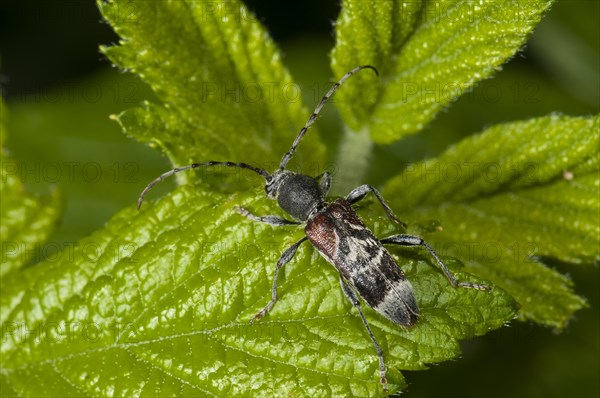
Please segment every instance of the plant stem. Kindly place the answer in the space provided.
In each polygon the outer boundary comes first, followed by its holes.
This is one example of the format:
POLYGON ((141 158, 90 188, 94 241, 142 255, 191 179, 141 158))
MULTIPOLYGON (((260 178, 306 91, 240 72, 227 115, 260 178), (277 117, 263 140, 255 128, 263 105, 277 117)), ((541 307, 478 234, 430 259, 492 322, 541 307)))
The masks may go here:
POLYGON ((338 195, 344 195, 354 188, 363 183, 368 169, 373 148, 373 142, 371 141, 368 128, 364 128, 358 131, 354 131, 346 127, 344 131, 344 137, 340 145, 336 163, 336 172, 334 178, 333 194, 338 195))

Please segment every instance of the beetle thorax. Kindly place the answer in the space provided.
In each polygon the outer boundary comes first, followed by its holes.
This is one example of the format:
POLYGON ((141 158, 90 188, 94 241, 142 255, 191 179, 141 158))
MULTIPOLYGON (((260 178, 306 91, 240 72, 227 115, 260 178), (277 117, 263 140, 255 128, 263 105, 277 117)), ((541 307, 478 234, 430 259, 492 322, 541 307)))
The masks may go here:
POLYGON ((271 179, 266 185, 265 190, 269 198, 277 200, 280 207, 297 220, 306 221, 310 216, 313 213, 324 205, 324 199, 319 184, 315 178, 309 176, 288 171, 275 172, 271 179))

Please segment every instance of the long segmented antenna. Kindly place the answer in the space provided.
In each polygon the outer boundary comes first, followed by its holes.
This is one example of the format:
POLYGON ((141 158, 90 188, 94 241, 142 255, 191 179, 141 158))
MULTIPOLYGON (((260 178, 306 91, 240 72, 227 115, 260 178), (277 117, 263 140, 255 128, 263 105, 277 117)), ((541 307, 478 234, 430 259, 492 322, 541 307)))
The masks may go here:
POLYGON ((342 83, 355 73, 366 68, 373 70, 378 77, 379 74, 376 68, 370 65, 363 65, 355 68, 345 74, 339 81, 334 84, 321 100, 311 115, 308 120, 295 139, 291 147, 281 160, 279 168, 280 171, 284 170, 287 164, 292 157, 300 141, 312 124, 313 124, 324 105, 337 90, 342 83))
MULTIPOLYGON (((321 100, 311 115, 308 120, 295 139, 291 147, 282 158, 278 171, 284 170, 287 164, 292 157, 300 141, 312 124, 313 124, 324 105, 335 93, 342 83, 355 73, 366 68, 373 70, 378 77, 379 75, 377 69, 370 65, 363 65, 355 68, 345 74, 339 81, 334 84, 321 100)), ((146 194, 156 185, 165 179, 179 172, 204 166, 210 166, 221 165, 229 167, 237 167, 250 170, 262 176, 267 180, 272 176, 265 170, 243 163, 211 161, 201 163, 195 163, 187 166, 175 168, 164 173, 147 185, 141 193, 137 202, 137 208, 139 210, 146 194)))
POLYGON ((205 166, 214 166, 221 165, 229 167, 237 167, 250 170, 262 176, 266 179, 270 179, 270 174, 265 170, 243 163, 211 161, 200 163, 195 163, 187 166, 175 168, 164 173, 149 183, 141 193, 137 202, 137 209, 139 210, 145 196, 152 188, 163 180, 179 172, 205 166))

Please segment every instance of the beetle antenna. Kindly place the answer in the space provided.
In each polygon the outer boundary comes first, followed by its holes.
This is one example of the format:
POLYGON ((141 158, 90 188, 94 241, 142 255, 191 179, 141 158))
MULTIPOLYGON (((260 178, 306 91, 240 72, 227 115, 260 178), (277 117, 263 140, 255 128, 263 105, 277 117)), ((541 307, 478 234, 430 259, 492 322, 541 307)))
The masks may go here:
POLYGON ((139 210, 146 194, 157 184, 167 178, 179 172, 204 166, 218 166, 218 165, 230 167, 237 167, 250 170, 262 176, 267 180, 271 177, 268 172, 260 168, 255 167, 245 163, 224 162, 214 161, 208 161, 201 163, 194 163, 187 166, 175 168, 164 173, 149 183, 140 194, 137 203, 137 209, 139 210))
POLYGON ((284 170, 287 164, 292 157, 300 141, 312 124, 313 124, 324 105, 334 94, 342 83, 355 73, 366 68, 373 70, 378 77, 379 74, 376 68, 370 65, 363 65, 355 68, 345 74, 339 81, 335 83, 320 101, 308 120, 295 139, 291 147, 282 158, 279 168, 280 171, 284 170))

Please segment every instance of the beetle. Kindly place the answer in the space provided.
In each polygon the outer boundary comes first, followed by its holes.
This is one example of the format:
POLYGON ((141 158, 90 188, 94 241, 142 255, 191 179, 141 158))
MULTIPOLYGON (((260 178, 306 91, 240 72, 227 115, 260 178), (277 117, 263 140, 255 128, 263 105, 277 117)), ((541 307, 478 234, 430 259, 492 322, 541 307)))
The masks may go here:
POLYGON ((362 69, 369 69, 379 76, 377 69, 370 65, 362 65, 351 70, 335 83, 321 100, 281 160, 278 169, 271 174, 260 168, 244 163, 209 161, 172 169, 164 173, 147 185, 140 195, 137 203, 138 211, 146 194, 159 182, 179 172, 200 167, 213 166, 237 167, 250 170, 264 177, 266 197, 277 201, 280 208, 294 219, 290 220, 274 215, 258 216, 241 207, 236 208, 239 213, 252 220, 274 226, 305 225, 305 236, 286 249, 277 262, 274 272, 270 302, 252 318, 251 322, 257 321, 267 314, 277 300, 277 283, 279 270, 292 259, 300 245, 308 239, 323 258, 334 266, 340 274, 339 281, 343 292, 357 310, 373 344, 379 360, 380 382, 386 390, 386 369, 382 351, 362 311, 359 296, 378 313, 398 325, 409 327, 418 322, 419 310, 411 284, 383 244, 391 244, 425 248, 442 270, 452 286, 488 290, 488 286, 467 282, 459 282, 429 245, 421 237, 404 234, 397 234, 379 240, 363 222, 352 207, 370 193, 374 195, 385 211, 389 219, 400 226, 407 226, 398 219, 377 189, 369 185, 361 185, 350 192, 346 197, 337 199, 330 203, 326 199, 331 183, 330 173, 326 172, 316 177, 289 171, 286 167, 302 138, 316 119, 322 108, 345 80, 362 69))

